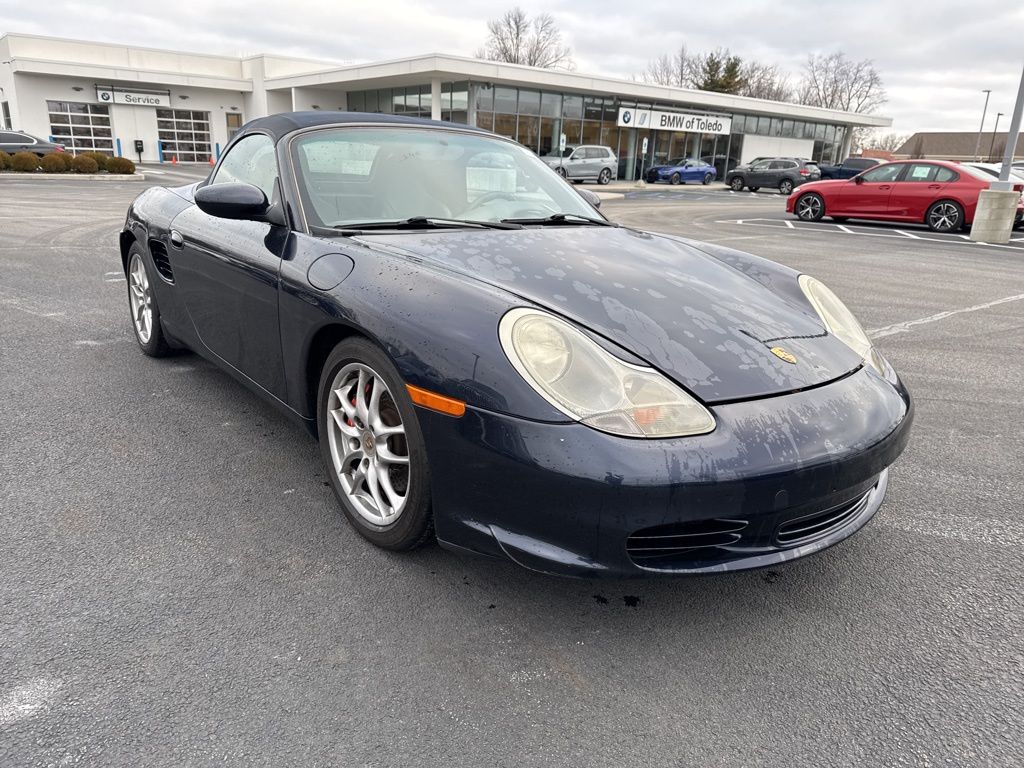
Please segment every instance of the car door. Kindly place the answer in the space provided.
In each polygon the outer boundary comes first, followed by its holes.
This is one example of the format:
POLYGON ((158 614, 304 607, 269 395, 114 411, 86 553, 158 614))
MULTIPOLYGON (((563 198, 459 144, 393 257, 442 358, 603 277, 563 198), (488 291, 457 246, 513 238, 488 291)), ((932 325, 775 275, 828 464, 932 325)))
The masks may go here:
POLYGON ((889 218, 889 200, 895 181, 903 174, 905 163, 891 163, 875 167, 849 180, 835 182, 836 188, 827 205, 830 212, 844 215, 885 218, 889 218))
POLYGON ((770 184, 770 168, 772 161, 768 160, 761 160, 753 164, 747 175, 748 179, 748 186, 755 187, 766 186, 770 184))
POLYGON ((567 174, 567 178, 574 179, 580 179, 585 175, 586 169, 586 148, 578 146, 566 160, 564 165, 567 174))
MULTIPOLYGON (((234 220, 211 216, 193 204, 172 221, 168 254, 182 299, 197 335, 205 347, 223 361, 278 398, 284 400, 286 396, 279 331, 278 292, 280 264, 291 235, 288 228, 258 221, 234 220)), ((277 162, 273 140, 264 134, 250 134, 234 144, 219 165, 210 183, 243 182, 259 187, 272 200, 279 194, 277 162)))
POLYGON ((890 215, 912 221, 923 221, 927 209, 940 197, 945 186, 957 178, 957 174, 947 168, 933 163, 921 162, 908 163, 906 172, 894 183, 889 204, 890 215))

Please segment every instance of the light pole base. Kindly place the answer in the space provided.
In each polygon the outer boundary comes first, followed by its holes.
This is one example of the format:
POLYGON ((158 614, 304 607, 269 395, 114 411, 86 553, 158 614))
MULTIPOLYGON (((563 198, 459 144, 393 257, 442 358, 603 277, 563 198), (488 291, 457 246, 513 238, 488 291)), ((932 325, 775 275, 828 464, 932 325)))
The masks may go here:
POLYGON ((647 184, 642 178, 637 180, 636 180, 633 185, 636 188, 643 188, 647 186, 647 184))
POLYGON ((1020 192, 989 189, 981 191, 970 233, 971 241, 993 244, 1006 244, 1010 239, 1020 197, 1020 192))

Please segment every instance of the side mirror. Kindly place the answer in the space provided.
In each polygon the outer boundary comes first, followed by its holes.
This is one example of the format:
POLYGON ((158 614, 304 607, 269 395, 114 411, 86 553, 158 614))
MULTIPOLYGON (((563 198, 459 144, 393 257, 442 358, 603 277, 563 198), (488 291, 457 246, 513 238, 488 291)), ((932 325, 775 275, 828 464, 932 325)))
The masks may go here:
POLYGON ((238 220, 265 220, 270 205, 263 191, 254 185, 236 182, 208 185, 196 190, 195 201, 200 210, 214 217, 238 220))
POLYGON ((859 175, 853 178, 853 182, 858 185, 863 184, 864 180, 861 175, 860 177, 859 175))
POLYGON ((599 209, 601 204, 601 198, 596 193, 582 187, 576 187, 577 191, 583 199, 595 209, 599 209))

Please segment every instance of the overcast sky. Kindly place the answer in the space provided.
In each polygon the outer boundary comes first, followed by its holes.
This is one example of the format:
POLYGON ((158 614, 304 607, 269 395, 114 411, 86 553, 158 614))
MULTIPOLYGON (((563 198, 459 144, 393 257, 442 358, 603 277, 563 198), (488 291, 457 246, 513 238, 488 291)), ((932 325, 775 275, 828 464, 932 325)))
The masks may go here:
MULTIPOLYGON (((648 60, 683 43, 693 50, 726 46, 740 56, 778 64, 797 78, 807 53, 843 51, 853 58, 872 58, 885 83, 889 100, 879 111, 895 119, 893 129, 904 134, 918 130, 978 130, 986 87, 993 90, 986 127, 991 130, 996 111, 1005 113, 1000 126, 1007 127, 1024 61, 1024 3, 1019 0, 930 0, 801 0, 721 0, 699 4, 672 0, 647 0, 637 3, 606 0, 547 0, 519 3, 528 13, 549 11, 560 24, 580 72, 625 77, 642 72, 648 60)), ((0 32, 22 32, 231 55, 266 52, 356 62, 435 52, 471 55, 486 37, 486 19, 500 14, 506 5, 482 0, 327 0, 252 0, 242 3, 152 0, 0 0, 0 32)))

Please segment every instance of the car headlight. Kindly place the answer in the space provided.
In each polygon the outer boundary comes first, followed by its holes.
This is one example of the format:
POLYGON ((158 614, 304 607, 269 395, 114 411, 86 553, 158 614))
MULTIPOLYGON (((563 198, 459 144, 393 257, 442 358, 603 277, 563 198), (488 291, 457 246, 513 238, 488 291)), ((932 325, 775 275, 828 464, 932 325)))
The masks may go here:
POLYGON ((598 430, 618 435, 651 438, 677 437, 707 433, 714 429, 715 421, 710 412, 690 395, 652 368, 630 364, 617 358, 571 324, 546 312, 525 308, 516 308, 505 314, 499 325, 499 335, 503 349, 517 371, 553 406, 571 418, 598 430))
POLYGON ((831 290, 818 280, 803 273, 798 279, 801 289, 829 331, 856 352, 881 375, 885 376, 886 366, 884 360, 873 346, 866 333, 851 311, 845 305, 831 290))

